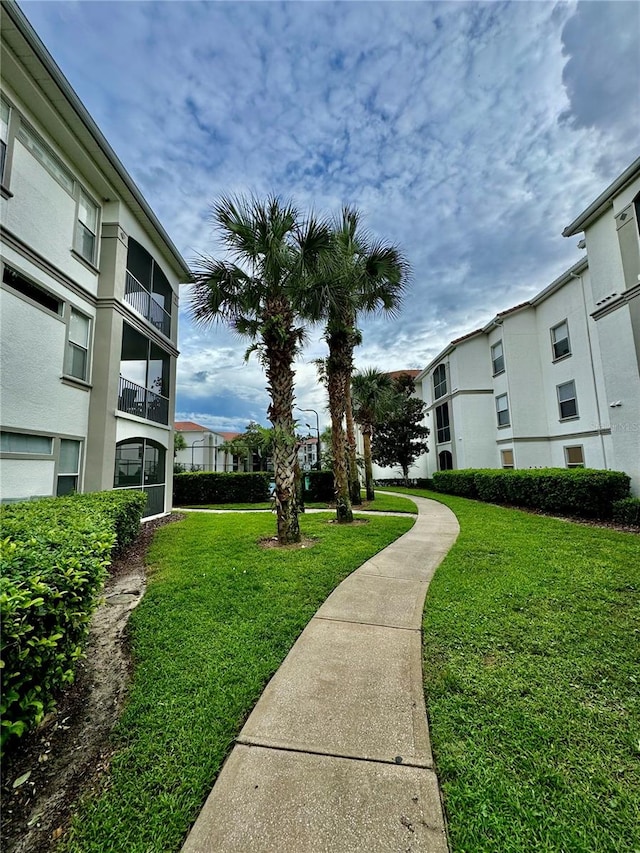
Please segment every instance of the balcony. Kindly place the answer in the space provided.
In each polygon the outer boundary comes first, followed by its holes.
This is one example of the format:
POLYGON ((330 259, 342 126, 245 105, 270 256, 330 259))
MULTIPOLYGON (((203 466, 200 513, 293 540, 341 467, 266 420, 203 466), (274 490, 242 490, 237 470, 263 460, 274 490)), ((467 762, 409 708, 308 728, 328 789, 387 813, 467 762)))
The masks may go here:
POLYGON ((120 376, 118 403, 118 410, 130 414, 161 424, 168 425, 169 421, 169 399, 120 376))
POLYGON ((157 294, 153 294, 127 269, 125 287, 125 300, 136 312, 140 314, 165 336, 170 338, 171 326, 171 315, 157 302, 157 294))

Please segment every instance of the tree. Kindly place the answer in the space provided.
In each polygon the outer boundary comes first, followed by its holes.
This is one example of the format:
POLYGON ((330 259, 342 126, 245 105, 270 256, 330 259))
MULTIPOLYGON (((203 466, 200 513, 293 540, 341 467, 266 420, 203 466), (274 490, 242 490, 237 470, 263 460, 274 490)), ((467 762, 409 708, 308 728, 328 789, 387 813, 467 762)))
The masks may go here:
POLYGON ((174 434, 174 460, 176 457, 178 452, 183 450, 188 447, 187 443, 183 435, 176 431, 174 434))
POLYGON ((387 409, 392 399, 392 383, 388 375, 374 368, 369 368, 354 375, 351 382, 354 418, 361 428, 364 442, 364 460, 366 497, 368 501, 374 500, 375 496, 373 485, 371 439, 376 424, 384 418, 387 409))
POLYGON ((374 427, 372 446, 372 456, 374 461, 383 466, 400 466, 406 484, 408 484, 408 471, 415 460, 423 453, 428 452, 427 439, 430 430, 420 423, 424 417, 426 405, 423 401, 413 395, 415 385, 412 378, 405 374, 393 380, 393 395, 383 417, 374 427))
POLYGON ((270 400, 268 416, 273 426, 273 455, 278 539, 281 545, 300 541, 295 482, 296 447, 295 422, 293 417, 294 389, 293 363, 305 336, 300 309, 312 269, 316 269, 319 256, 329 246, 329 228, 312 216, 302 223, 298 212, 290 202, 283 203, 273 195, 264 202, 254 199, 224 197, 214 205, 213 216, 229 254, 228 261, 202 256, 194 273, 191 297, 191 313, 196 323, 207 327, 216 321, 226 322, 239 333, 254 343, 247 352, 257 351, 265 369, 270 400))
POLYGON ((355 439, 353 439, 353 461, 347 466, 347 441, 344 424, 350 392, 354 348, 361 342, 361 334, 356 325, 358 316, 378 311, 392 315, 398 310, 409 273, 408 264, 397 247, 374 240, 360 228, 360 215, 356 209, 344 207, 340 218, 334 223, 330 251, 325 253, 321 279, 313 294, 316 300, 316 311, 311 313, 312 319, 325 319, 325 337, 329 352, 326 362, 326 372, 331 420, 337 521, 343 523, 353 520, 348 467, 357 478, 355 460, 355 439))
POLYGON ((332 442, 331 427, 327 426, 321 433, 320 438, 320 444, 321 448, 320 452, 321 466, 321 470, 333 470, 333 463, 332 442))

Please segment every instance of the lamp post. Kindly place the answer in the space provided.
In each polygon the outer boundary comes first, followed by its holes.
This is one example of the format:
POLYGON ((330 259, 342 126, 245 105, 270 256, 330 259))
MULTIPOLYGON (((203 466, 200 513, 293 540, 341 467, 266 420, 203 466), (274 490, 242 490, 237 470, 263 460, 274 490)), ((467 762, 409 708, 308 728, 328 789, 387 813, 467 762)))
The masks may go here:
MULTIPOLYGON (((194 448, 196 444, 203 444, 203 447, 206 437, 207 436, 202 436, 204 437, 200 440, 193 441, 191 446, 192 456, 192 467, 191 465, 192 471, 193 471, 195 467, 194 462, 194 448)), ((204 459, 203 458, 203 463, 204 463, 204 459)), ((204 464, 203 465, 203 470, 204 468, 204 464)))
POLYGON ((298 411, 305 412, 311 412, 315 414, 316 421, 317 443, 317 453, 316 464, 315 466, 317 470, 321 470, 320 453, 320 438, 319 421, 319 417, 317 411, 313 409, 303 409, 298 407, 298 411))

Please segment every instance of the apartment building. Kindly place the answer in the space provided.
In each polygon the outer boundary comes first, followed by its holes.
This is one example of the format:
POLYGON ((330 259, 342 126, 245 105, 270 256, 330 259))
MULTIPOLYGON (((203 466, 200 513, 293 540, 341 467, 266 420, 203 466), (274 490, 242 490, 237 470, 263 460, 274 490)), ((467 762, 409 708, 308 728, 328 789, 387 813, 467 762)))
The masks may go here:
POLYGON ((1 312, 2 316, 0 424, 0 496, 3 501, 115 488, 142 489, 147 495, 146 517, 166 512, 171 508, 175 379, 179 283, 188 279, 189 269, 140 192, 19 8, 3 0, 1 26, 2 54, 0 116, 0 168, 1 312))
POLYGON ((243 460, 223 449, 224 444, 238 437, 242 433, 225 431, 221 432, 211 430, 193 421, 175 421, 175 433, 182 435, 187 447, 175 453, 175 461, 185 471, 229 472, 247 470, 243 460))
POLYGON ((512 468, 545 467, 586 467, 626 471, 632 479, 632 491, 640 493, 640 232, 638 226, 640 199, 640 162, 639 158, 562 233, 571 238, 583 232, 587 255, 535 297, 495 316, 487 325, 451 342, 420 374, 415 383, 428 408, 431 452, 422 459, 428 477, 436 470, 473 467, 512 468))

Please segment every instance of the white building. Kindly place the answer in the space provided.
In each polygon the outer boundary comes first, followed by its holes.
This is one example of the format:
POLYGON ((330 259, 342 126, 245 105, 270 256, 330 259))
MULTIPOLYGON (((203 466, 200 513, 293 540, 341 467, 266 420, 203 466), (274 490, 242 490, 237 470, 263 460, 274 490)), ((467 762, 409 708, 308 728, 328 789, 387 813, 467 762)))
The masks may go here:
POLYGON ((247 470, 243 460, 221 448, 224 444, 238 437, 241 433, 235 432, 219 432, 213 431, 192 421, 176 421, 174 430, 183 437, 187 446, 185 449, 177 451, 174 461, 186 471, 229 472, 247 470))
POLYGON ((640 234, 637 223, 640 200, 640 158, 564 231, 566 237, 585 231, 587 255, 533 299, 500 314, 484 327, 452 342, 429 364, 416 380, 429 411, 431 452, 424 459, 429 477, 436 469, 480 467, 586 467, 624 471, 632 477, 632 491, 640 492, 640 234))
POLYGON ((171 505, 173 423, 179 283, 189 276, 186 265, 127 172, 16 4, 2 1, 2 68, 0 112, 2 377, 0 420, 0 496, 5 500, 115 488, 142 489, 148 497, 146 516, 167 512, 171 505))

